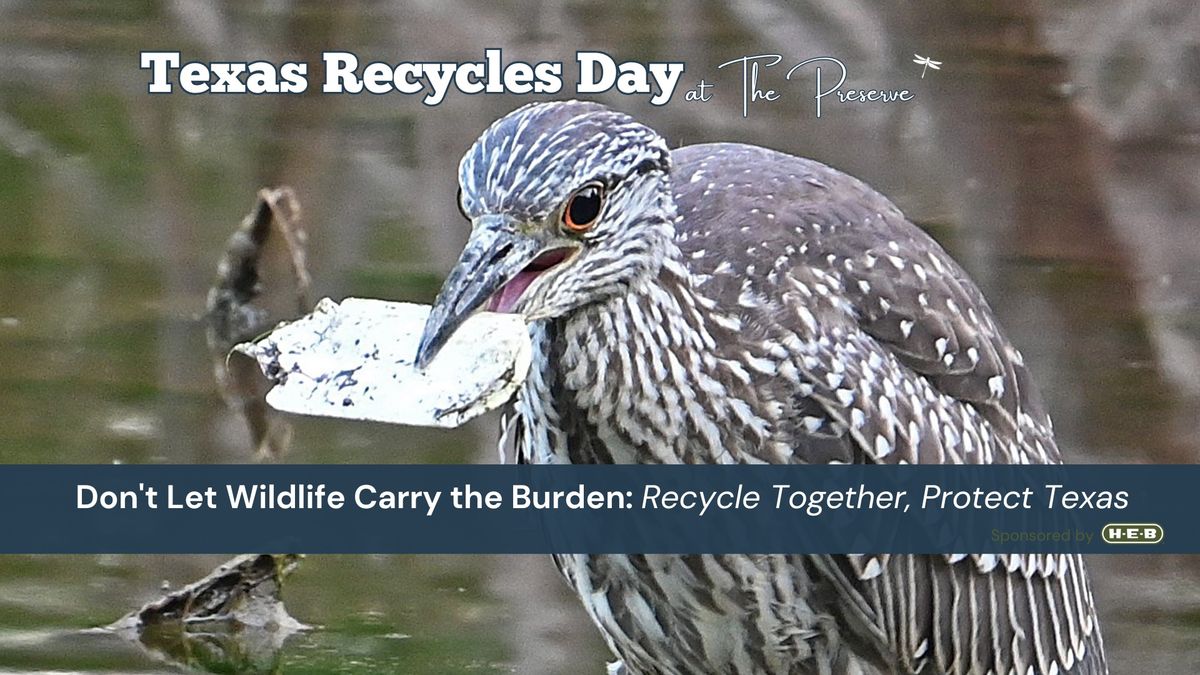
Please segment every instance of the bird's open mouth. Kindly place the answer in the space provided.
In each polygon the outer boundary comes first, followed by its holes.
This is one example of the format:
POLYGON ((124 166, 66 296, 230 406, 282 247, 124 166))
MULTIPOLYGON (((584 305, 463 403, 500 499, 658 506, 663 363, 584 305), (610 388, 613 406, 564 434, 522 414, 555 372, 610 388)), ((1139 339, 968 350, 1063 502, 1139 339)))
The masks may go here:
POLYGON ((577 250, 573 248, 557 248, 545 252, 539 255, 527 265, 495 293, 490 298, 487 305, 488 311, 506 313, 511 312, 522 295, 538 276, 568 259, 577 250))

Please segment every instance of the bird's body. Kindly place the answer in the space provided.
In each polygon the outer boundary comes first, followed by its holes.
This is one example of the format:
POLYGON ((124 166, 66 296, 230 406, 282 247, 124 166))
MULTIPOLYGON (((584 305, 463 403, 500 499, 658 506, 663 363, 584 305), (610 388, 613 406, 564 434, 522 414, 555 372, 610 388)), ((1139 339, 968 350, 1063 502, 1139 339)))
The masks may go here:
MULTIPOLYGON (((747 145, 688 146, 669 153, 650 130, 592 103, 530 105, 495 123, 462 162, 463 207, 482 242, 464 253, 464 266, 511 254, 513 223, 545 222, 556 228, 494 290, 502 309, 522 311, 533 320, 534 366, 517 399, 517 447, 523 461, 535 463, 1055 463, 1060 460, 1048 419, 1019 354, 1001 333, 984 298, 957 264, 888 200, 852 177, 818 163, 747 145), (557 168, 563 185, 536 184, 539 171, 557 168), (513 280, 521 280, 516 304, 505 307, 513 280), (582 152, 569 167, 554 155, 582 152), (589 217, 575 247, 576 223, 589 217), (502 180, 523 176, 530 180, 517 186, 502 180)), ((555 559, 628 673, 1106 673, 1098 627, 1085 570, 1078 556, 771 556, 562 555, 555 559)), ((484 294, 452 275, 437 305, 454 309, 433 319, 427 336, 444 334, 446 324, 484 294)))

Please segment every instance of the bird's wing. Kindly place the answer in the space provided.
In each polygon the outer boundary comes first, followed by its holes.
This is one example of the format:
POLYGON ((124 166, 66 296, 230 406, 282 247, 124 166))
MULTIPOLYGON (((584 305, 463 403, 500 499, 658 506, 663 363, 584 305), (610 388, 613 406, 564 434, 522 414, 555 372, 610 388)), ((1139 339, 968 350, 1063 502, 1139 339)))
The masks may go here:
MULTIPOLYGON (((749 146, 719 144, 684 148, 674 152, 679 245, 703 293, 713 298, 737 298, 722 304, 743 329, 738 345, 751 346, 761 337, 763 358, 770 353, 795 365, 798 376, 779 430, 793 435, 797 461, 846 461, 888 463, 1058 463, 1060 459, 1048 418, 1020 355, 1002 333, 980 291, 937 243, 909 222, 891 202, 860 181, 821 164, 749 146)), ((819 557, 821 572, 842 601, 834 604, 848 628, 894 655, 914 673, 931 662, 936 672, 1027 672, 1103 672, 1103 656, 1086 574, 1079 556, 1023 555, 880 556, 819 557)))
POLYGON ((861 181, 821 164, 750 146, 716 144, 686 147, 675 152, 680 246, 709 297, 736 299, 743 324, 762 327, 764 341, 792 333, 809 351, 801 365, 835 413, 846 412, 845 422, 871 460, 890 463, 1058 463, 1060 459, 1047 416, 1021 356, 1002 333, 979 289, 933 239, 909 222, 891 202, 861 181), (926 418, 934 403, 952 413, 934 424, 926 418), (992 438, 955 437, 956 429, 978 428, 992 438), (749 237, 724 237, 714 234, 715 222, 725 231, 745 231, 749 237), (937 434, 919 434, 923 426, 937 434), (871 425, 904 422, 880 428, 871 425))
POLYGON ((814 565, 839 598, 832 608, 857 639, 879 648, 888 660, 895 658, 898 672, 971 674, 994 673, 1059 673, 1098 674, 1107 672, 1092 596, 1080 555, 1057 555, 1061 568, 1057 573, 1024 575, 1020 570, 982 572, 974 565, 957 563, 942 556, 892 556, 870 579, 862 579, 847 556, 814 556, 814 565))

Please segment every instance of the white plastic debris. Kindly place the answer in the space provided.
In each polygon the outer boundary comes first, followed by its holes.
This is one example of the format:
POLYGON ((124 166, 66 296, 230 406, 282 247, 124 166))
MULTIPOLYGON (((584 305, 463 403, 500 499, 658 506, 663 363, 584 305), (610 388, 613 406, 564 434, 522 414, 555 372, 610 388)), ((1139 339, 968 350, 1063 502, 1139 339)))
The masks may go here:
POLYGON ((508 401, 523 382, 531 365, 531 343, 524 320, 515 314, 477 313, 461 325, 425 370, 414 367, 417 347, 430 306, 347 297, 340 304, 327 298, 320 302, 312 314, 292 322, 281 324, 263 338, 236 346, 234 350, 253 357, 274 385, 265 399, 275 409, 298 414, 356 419, 419 426, 455 427, 508 401))

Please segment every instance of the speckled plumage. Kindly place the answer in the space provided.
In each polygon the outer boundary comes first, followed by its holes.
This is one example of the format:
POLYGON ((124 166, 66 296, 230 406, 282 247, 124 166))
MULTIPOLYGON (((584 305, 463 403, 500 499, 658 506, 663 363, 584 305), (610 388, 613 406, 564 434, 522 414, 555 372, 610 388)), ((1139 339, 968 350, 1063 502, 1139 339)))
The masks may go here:
MULTIPOLYGON (((522 224, 551 227, 571 189, 602 174, 609 194, 600 224, 580 244, 577 258, 534 280, 517 309, 533 318, 534 367, 515 404, 517 450, 525 462, 1052 463, 1061 462, 1048 418, 1019 353, 1003 335, 978 288, 938 245, 870 186, 820 163, 746 145, 709 143, 668 152, 660 136, 629 118, 591 103, 529 105, 499 121, 479 140, 461 164, 464 210, 475 221, 507 212, 522 224)), ((967 555, 945 556, 574 556, 558 556, 558 564, 629 673, 1106 673, 1099 630, 1082 560, 1076 556, 967 555)))

